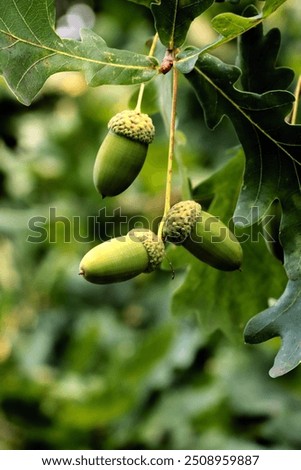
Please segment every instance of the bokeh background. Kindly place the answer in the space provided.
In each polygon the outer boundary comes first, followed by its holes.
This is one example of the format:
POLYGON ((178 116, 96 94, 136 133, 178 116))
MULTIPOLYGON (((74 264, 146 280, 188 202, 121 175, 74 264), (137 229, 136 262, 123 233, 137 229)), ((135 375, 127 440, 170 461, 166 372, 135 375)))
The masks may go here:
MULTIPOLYGON (((173 294, 182 281, 186 269, 177 271, 174 281, 168 268, 119 284, 97 286, 87 283, 77 274, 80 259, 96 243, 111 236, 116 236, 145 221, 156 224, 163 208, 167 146, 167 138, 159 100, 161 87, 147 86, 143 111, 151 113, 157 130, 145 167, 133 185, 119 197, 102 201, 92 185, 92 172, 95 156, 110 117, 133 103, 137 87, 105 86, 89 90, 80 73, 63 73, 51 77, 30 108, 19 104, 1 78, 0 85, 0 260, 0 449, 301 449, 301 368, 296 369, 284 377, 272 380, 267 374, 280 343, 277 339, 256 347, 243 344, 243 325, 239 324, 232 339, 218 330, 209 334, 200 327, 197 315, 175 315, 171 307, 173 294), (121 216, 126 216, 127 224, 121 223, 121 216)), ((147 43, 153 34, 153 21, 149 10, 125 0, 105 0, 85 1, 57 0, 57 29, 60 36, 78 39, 80 27, 90 27, 105 39, 109 46, 147 53, 147 43)), ((205 127, 200 109, 188 84, 182 78, 179 99, 179 126, 185 142, 180 151, 193 183, 197 184, 222 166, 232 154, 226 150, 238 146, 237 137, 226 119, 213 134, 205 127)), ((266 23, 266 27, 278 26, 284 35, 278 64, 293 67, 297 76, 301 73, 300 0, 289 0, 266 23)), ((187 41, 198 46, 214 41, 215 34, 210 25, 210 16, 225 10, 241 12, 250 1, 241 0, 240 4, 217 4, 193 23, 187 41)), ((235 64, 236 43, 231 43, 215 52, 224 60, 235 64)), ((180 178, 176 170, 173 188, 173 199, 180 197, 180 178)), ((285 276, 279 267, 279 294, 285 285, 285 276)), ((263 269, 258 258, 258 274, 263 269)))

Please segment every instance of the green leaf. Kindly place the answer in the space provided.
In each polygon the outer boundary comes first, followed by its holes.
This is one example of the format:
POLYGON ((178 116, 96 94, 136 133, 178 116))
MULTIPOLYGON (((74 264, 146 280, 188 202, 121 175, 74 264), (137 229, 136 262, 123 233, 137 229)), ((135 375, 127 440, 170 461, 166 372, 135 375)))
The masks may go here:
MULTIPOLYGON (((279 89, 286 90, 291 83, 294 77, 294 71, 286 67, 276 67, 276 62, 279 51, 281 40, 281 32, 276 28, 269 30, 265 36, 263 33, 263 26, 260 24, 239 37, 238 42, 238 58, 237 65, 241 68, 242 72, 240 79, 242 86, 244 90, 259 93, 263 93, 270 90, 279 89), (258 57, 265 58, 262 60, 258 60, 258 57)), ((244 11, 244 16, 251 16, 257 13, 256 8, 252 5, 244 11)))
MULTIPOLYGON (((236 230, 235 234, 241 243, 243 250, 243 262, 241 271, 233 272, 223 272, 213 268, 199 261, 182 248, 177 248, 169 251, 168 256, 175 268, 188 266, 183 283, 175 292, 172 304, 173 312, 177 315, 197 314, 201 330, 206 334, 210 334, 216 330, 220 330, 233 340, 240 342, 244 326, 251 315, 267 306, 268 298, 278 296, 281 292, 285 283, 285 274, 283 268, 279 262, 273 259, 267 250, 259 231, 259 227, 254 226, 243 231, 236 230)), ((231 220, 236 201, 241 185, 244 163, 242 152, 241 151, 221 169, 193 190, 194 199, 198 200, 205 209, 216 216, 220 216, 223 222, 231 226, 231 220), (209 199, 213 200, 208 207, 203 201, 208 201, 209 199)))
POLYGON ((182 73, 189 73, 193 68, 198 58, 201 53, 208 52, 240 36, 247 31, 255 27, 279 8, 286 0, 266 0, 265 6, 260 14, 255 8, 256 7, 250 6, 249 12, 253 11, 253 14, 247 17, 228 12, 217 15, 212 20, 212 26, 220 34, 216 41, 200 49, 189 46, 178 55, 178 62, 177 66, 182 73))
POLYGON ((200 15, 212 5, 213 0, 161 0, 160 4, 152 4, 151 8, 155 21, 155 26, 160 38, 160 41, 169 49, 173 49, 182 45, 185 40, 187 33, 191 23, 196 17, 200 15))
POLYGON ((290 280, 287 285, 285 291, 274 306, 270 307, 251 319, 247 325, 244 333, 246 342, 254 344, 265 341, 277 336, 281 337, 282 343, 279 351, 275 359, 274 364, 269 373, 272 378, 277 377, 285 374, 295 368, 301 361, 301 343, 300 339, 301 325, 301 279, 296 280, 290 280))
POLYGON ((265 18, 267 17, 276 11, 281 5, 287 1, 288 0, 266 0, 263 9, 263 15, 265 18))
MULTIPOLYGON (((301 207, 300 184, 300 166, 294 165, 285 165, 282 171, 286 175, 282 185, 279 189, 279 195, 281 195, 283 215, 280 227, 280 239, 285 253, 285 266, 289 280, 286 289, 274 306, 267 309, 251 319, 247 325, 244 333, 246 342, 255 343, 267 340, 275 336, 281 336, 282 344, 275 360, 274 365, 270 371, 272 378, 285 374, 297 366, 301 362, 300 334, 301 286, 301 270, 300 266, 301 244, 300 224, 299 219, 296 215, 300 213, 301 207)), ((284 88, 288 86, 291 80, 291 74, 289 69, 281 68, 275 68, 275 62, 280 44, 280 37, 278 30, 272 29, 267 35, 263 36, 262 28, 257 28, 243 35, 241 39, 239 61, 242 67, 242 85, 252 91, 257 91, 278 86, 284 88), (263 59, 260 61, 255 60, 259 55, 263 59)), ((291 144, 298 133, 300 145, 300 126, 289 127, 293 134, 291 144)), ((249 183, 250 176, 246 171, 245 180, 246 187, 249 183)))
POLYGON ((212 25, 214 29, 218 32, 226 39, 232 39, 238 36, 249 29, 253 27, 269 16, 277 10, 286 0, 266 0, 265 4, 261 13, 255 15, 247 18, 230 12, 223 13, 218 15, 212 19, 212 25))
POLYGON ((262 15, 258 14, 252 17, 248 18, 229 12, 224 13, 216 16, 212 19, 212 26, 224 39, 231 40, 240 35, 244 32, 258 24, 262 21, 262 15))
POLYGON ((146 7, 150 8, 152 3, 158 3, 161 1, 159 0, 128 0, 126 1, 130 1, 130 2, 145 6, 146 7))
MULTIPOLYGON (((280 336, 283 340, 283 345, 276 359, 275 365, 271 372, 273 377, 286 373, 298 364, 301 355, 295 345, 301 340, 297 312, 299 308, 301 268, 300 262, 301 246, 300 221, 298 215, 301 210, 301 161, 300 157, 301 139, 301 126, 286 123, 285 118, 290 110, 294 96, 283 90, 268 91, 262 94, 240 91, 234 86, 241 72, 235 67, 224 64, 219 60, 205 54, 197 61, 194 71, 186 75, 192 84, 203 107, 208 125, 213 129, 225 114, 231 119, 245 152, 246 160, 243 185, 239 196, 234 215, 237 224, 245 227, 250 226, 261 220, 275 197, 280 200, 283 213, 280 229, 280 239, 284 252, 284 265, 289 281, 287 289, 274 307, 251 319, 246 331, 247 342, 258 342, 258 338, 280 336), (265 322, 265 335, 261 337, 262 323, 265 322), (292 343, 291 335, 297 338, 292 343), (279 318, 275 326, 275 317, 279 318)), ((274 66, 269 69, 273 77, 274 66)), ((266 59, 261 52, 261 62, 266 59)), ((267 75, 269 71, 265 70, 263 74, 267 75)), ((282 85, 285 83, 281 75, 282 85)), ((267 87, 269 81, 265 78, 267 87)))
POLYGON ((281 189, 285 191, 289 190, 286 183, 288 176, 291 181, 290 191, 294 187, 297 192, 299 191, 299 175, 297 171, 299 165, 301 140, 300 129, 297 125, 295 128, 285 123, 284 119, 290 110, 294 98, 292 94, 286 91, 270 91, 261 95, 254 93, 240 91, 233 86, 240 76, 240 70, 236 67, 224 63, 220 60, 205 53, 199 59, 194 70, 186 76, 194 88, 203 108, 208 126, 213 130, 225 114, 231 119, 245 152, 247 161, 246 163, 245 178, 248 182, 242 189, 235 214, 241 225, 247 226, 258 221, 263 215, 275 197, 280 196, 281 189))
POLYGON ((131 52, 108 48, 104 40, 89 29, 81 29, 81 41, 62 39, 55 33, 54 26, 55 13, 53 0, 32 0, 29 5, 27 0, 0 0, 0 68, 9 86, 13 92, 22 103, 29 105, 49 77, 55 73, 65 71, 81 71, 85 74, 87 82, 90 86, 98 86, 104 84, 135 84, 150 80, 157 73, 156 69, 157 63, 156 59, 131 52))

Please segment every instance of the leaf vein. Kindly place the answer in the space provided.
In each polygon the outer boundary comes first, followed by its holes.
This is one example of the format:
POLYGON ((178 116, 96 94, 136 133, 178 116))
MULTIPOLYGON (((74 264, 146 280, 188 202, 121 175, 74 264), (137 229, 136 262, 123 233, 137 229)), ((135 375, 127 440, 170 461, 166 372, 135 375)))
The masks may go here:
POLYGON ((17 4, 16 4, 15 0, 12 0, 16 10, 22 20, 25 25, 35 38, 40 45, 41 43, 40 41, 25 19, 25 17, 23 16, 18 8, 17 4))
POLYGON ((284 146, 276 140, 256 123, 241 107, 237 105, 235 101, 230 98, 228 94, 223 91, 219 86, 204 73, 203 73, 201 69, 195 66, 195 70, 202 76, 232 105, 238 112, 242 114, 244 118, 248 120, 253 126, 277 147, 281 149, 290 159, 298 165, 301 166, 301 162, 300 162, 288 152, 284 146))
POLYGON ((72 59, 81 61, 88 62, 103 66, 107 66, 119 68, 124 69, 143 70, 148 67, 141 65, 131 65, 120 63, 121 64, 115 63, 111 63, 97 59, 94 59, 87 57, 77 55, 70 52, 68 53, 65 51, 55 49, 51 47, 45 45, 41 43, 37 44, 31 41, 16 37, 16 36, 6 31, 0 30, 0 32, 16 40, 16 42, 12 45, 14 45, 18 42, 22 42, 28 45, 35 47, 40 48, 51 53, 57 54, 72 58, 72 59))
POLYGON ((28 67, 21 77, 16 85, 16 89, 17 91, 19 87, 22 82, 27 74, 39 63, 40 63, 52 56, 57 55, 54 53, 50 54, 48 54, 48 55, 41 58, 37 60, 33 63, 32 63, 30 67, 28 67))

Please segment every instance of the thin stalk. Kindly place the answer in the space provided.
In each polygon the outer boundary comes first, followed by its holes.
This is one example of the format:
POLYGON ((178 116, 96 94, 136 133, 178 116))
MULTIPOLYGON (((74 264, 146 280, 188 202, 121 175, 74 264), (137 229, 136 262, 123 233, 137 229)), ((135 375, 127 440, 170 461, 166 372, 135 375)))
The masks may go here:
POLYGON ((143 96, 145 87, 145 83, 143 83, 140 85, 139 92, 137 102, 135 109, 135 110, 137 113, 141 113, 141 108, 143 96))
POLYGON ((158 238, 162 240, 162 235, 164 222, 167 214, 170 208, 171 200, 172 177, 173 167, 173 163, 175 147, 176 114, 177 101, 178 89, 178 72, 176 67, 173 67, 173 75, 172 96, 171 117, 170 121, 169 138, 169 148, 168 155, 167 172, 166 183, 165 198, 164 211, 162 219, 159 226, 158 233, 158 238))
MULTIPOLYGON (((136 103, 135 111, 139 113, 141 112, 141 108, 143 96, 145 88, 145 83, 142 83, 140 86, 139 92, 137 100, 137 105, 136 103)), ((158 39, 158 34, 157 32, 154 36, 150 50, 148 56, 153 56, 157 45, 158 39)))
POLYGON ((291 124, 295 125, 297 121, 297 116, 299 103, 301 92, 301 75, 300 75, 298 80, 294 95, 295 95, 295 100, 293 108, 290 123, 291 121, 291 124))

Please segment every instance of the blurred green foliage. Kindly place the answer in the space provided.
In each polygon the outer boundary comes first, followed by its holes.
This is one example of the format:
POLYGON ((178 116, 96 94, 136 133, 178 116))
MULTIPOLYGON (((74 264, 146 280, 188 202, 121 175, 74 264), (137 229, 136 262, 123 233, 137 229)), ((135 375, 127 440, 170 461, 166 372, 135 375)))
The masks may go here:
MULTIPOLYGON (((232 340, 217 330, 210 335, 204 326, 214 314, 214 306, 199 320, 189 306, 185 315, 183 298, 172 295, 183 283, 186 261, 179 255, 175 260, 176 276, 173 281, 169 268, 125 282, 107 286, 90 285, 77 275, 79 260, 98 240, 117 235, 130 227, 120 224, 119 206, 131 225, 147 220, 155 224, 162 213, 167 147, 164 125, 151 88, 144 107, 152 111, 158 133, 145 167, 133 186, 113 200, 102 202, 92 185, 92 170, 97 149, 106 131, 106 123, 112 115, 126 107, 136 91, 135 87, 102 87, 88 90, 80 74, 66 73, 53 76, 30 108, 18 104, 2 81, 0 86, 1 114, 0 147, 0 249, 2 265, 0 272, 0 449, 301 449, 301 368, 274 381, 266 375, 278 345, 278 339, 254 348, 242 344, 243 317, 236 302, 231 315, 233 329, 237 318, 237 329, 232 340), (40 241, 41 227, 53 238, 40 241), (104 218, 109 216, 112 223, 104 229, 104 218), (182 309, 181 314, 171 315, 172 296, 174 311, 182 309), (38 238, 31 243, 29 237, 38 238)), ((197 185, 226 163, 234 154, 227 149, 237 146, 237 139, 228 121, 224 121, 213 134, 206 128, 194 95, 183 79, 179 101, 179 126, 188 141, 180 150, 193 184, 197 185)), ((145 43, 152 34, 152 20, 149 10, 123 0, 105 1, 87 2, 95 13, 94 30, 104 37, 110 46, 146 52, 145 43)), ((300 74, 300 36, 296 17, 301 8, 297 2, 288 2, 272 19, 284 31, 280 64, 291 66, 300 74)), ((257 278, 253 279, 251 295, 255 295, 264 275, 261 244, 257 278)), ((281 266, 274 264, 276 293, 280 293, 285 281, 281 266)), ((242 1, 240 5, 214 5, 213 10, 240 9, 251 2, 242 1)), ((61 18, 73 3, 66 0, 59 3, 58 13, 61 18)), ((202 28, 212 11, 193 26, 191 35, 197 37, 197 28, 202 28)), ((219 52, 234 60, 234 45, 230 44, 219 52)), ((176 172, 173 198, 179 198, 180 178, 176 172)), ((202 302, 201 281, 194 294, 198 302, 202 302)), ((195 267, 192 275, 209 275, 195 267)), ((220 296, 219 285, 215 283, 215 295, 220 296)))

